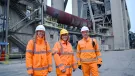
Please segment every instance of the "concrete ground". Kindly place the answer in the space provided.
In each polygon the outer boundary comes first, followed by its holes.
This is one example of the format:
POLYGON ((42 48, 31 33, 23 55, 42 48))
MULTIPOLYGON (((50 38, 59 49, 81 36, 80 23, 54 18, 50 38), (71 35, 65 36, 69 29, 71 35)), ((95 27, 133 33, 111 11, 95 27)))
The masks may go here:
MULTIPOLYGON (((103 64, 101 68, 99 69, 100 75, 101 76, 135 76, 135 50, 127 50, 123 51, 112 51, 102 52, 103 64)), ((0 65, 0 76, 27 76, 26 68, 25 67, 25 63, 23 59, 22 63, 21 65, 21 60, 11 60, 13 61, 9 61, 9 65, 1 64, 0 65)), ((83 76, 81 70, 77 69, 74 73, 73 71, 73 76, 83 76)), ((55 69, 52 70, 54 71, 47 76, 56 76, 55 71, 55 69)), ((53 67, 55 67, 54 65, 53 67)))

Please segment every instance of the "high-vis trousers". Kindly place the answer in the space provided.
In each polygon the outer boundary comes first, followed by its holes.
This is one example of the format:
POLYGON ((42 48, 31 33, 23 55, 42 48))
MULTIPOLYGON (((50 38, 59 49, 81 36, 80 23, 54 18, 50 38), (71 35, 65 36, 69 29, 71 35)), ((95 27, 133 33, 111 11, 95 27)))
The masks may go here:
POLYGON ((98 67, 97 68, 97 63, 82 63, 82 68, 83 76, 90 76, 90 74, 93 76, 99 76, 98 67))

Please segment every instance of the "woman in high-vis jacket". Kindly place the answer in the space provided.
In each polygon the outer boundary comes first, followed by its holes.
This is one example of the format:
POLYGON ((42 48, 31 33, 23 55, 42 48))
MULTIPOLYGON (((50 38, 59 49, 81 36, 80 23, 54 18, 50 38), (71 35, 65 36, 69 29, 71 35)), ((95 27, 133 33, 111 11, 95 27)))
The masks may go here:
POLYGON ((51 55, 50 46, 48 42, 46 41, 45 36, 45 27, 42 25, 38 25, 36 28, 35 32, 36 32, 33 38, 32 40, 31 38, 30 42, 29 40, 26 48, 26 64, 27 72, 29 75, 30 76, 47 76, 48 73, 52 71, 52 59, 51 55))
POLYGON ((60 32, 60 41, 56 42, 54 46, 52 54, 53 54, 56 66, 56 70, 57 76, 72 76, 72 69, 74 72, 77 67, 77 65, 74 55, 72 48, 72 45, 67 41, 69 41, 69 37, 68 32, 66 29, 62 29, 60 32))

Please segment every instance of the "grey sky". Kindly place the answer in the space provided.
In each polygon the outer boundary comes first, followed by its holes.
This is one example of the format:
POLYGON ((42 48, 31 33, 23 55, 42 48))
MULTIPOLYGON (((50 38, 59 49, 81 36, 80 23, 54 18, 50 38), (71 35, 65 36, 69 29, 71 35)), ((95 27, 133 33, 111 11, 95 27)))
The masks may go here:
POLYGON ((126 0, 129 14, 130 18, 131 25, 131 29, 129 29, 135 33, 135 0, 126 0))
MULTIPOLYGON (((131 25, 131 29, 130 30, 135 33, 135 0, 126 0, 129 14, 130 18, 131 25)), ((71 14, 72 14, 72 0, 68 0, 68 3, 65 11, 71 14)), ((51 5, 51 0, 46 1, 49 3, 47 3, 50 7, 51 5)))

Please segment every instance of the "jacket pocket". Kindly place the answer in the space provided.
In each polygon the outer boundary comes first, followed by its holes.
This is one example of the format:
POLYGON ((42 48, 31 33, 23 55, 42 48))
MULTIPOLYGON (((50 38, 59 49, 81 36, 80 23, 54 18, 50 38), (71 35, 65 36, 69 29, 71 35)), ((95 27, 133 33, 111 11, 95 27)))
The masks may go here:
POLYGON ((83 44, 81 44, 80 47, 81 49, 85 49, 85 45, 83 44))
POLYGON ((33 58, 33 66, 36 67, 41 67, 41 56, 39 55, 35 56, 33 58))

